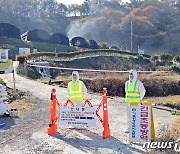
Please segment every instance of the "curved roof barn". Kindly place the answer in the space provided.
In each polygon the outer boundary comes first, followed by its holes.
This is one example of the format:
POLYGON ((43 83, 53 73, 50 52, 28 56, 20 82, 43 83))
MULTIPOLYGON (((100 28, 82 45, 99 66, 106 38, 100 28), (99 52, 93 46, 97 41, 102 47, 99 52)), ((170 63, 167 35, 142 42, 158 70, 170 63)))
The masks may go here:
POLYGON ((28 31, 21 35, 21 38, 24 40, 30 41, 41 42, 49 42, 50 40, 51 35, 47 32, 41 29, 35 29, 28 31))
POLYGON ((89 48, 89 44, 85 38, 79 37, 75 37, 71 40, 71 44, 74 46, 85 48, 89 48))
POLYGON ((54 44, 67 45, 69 46, 69 38, 63 34, 61 33, 53 33, 50 38, 50 43, 54 44))
POLYGON ((0 23, 0 37, 14 38, 18 39, 22 38, 20 36, 20 29, 13 25, 8 23, 0 23))
POLYGON ((89 48, 92 49, 99 49, 99 46, 95 40, 89 40, 89 48))

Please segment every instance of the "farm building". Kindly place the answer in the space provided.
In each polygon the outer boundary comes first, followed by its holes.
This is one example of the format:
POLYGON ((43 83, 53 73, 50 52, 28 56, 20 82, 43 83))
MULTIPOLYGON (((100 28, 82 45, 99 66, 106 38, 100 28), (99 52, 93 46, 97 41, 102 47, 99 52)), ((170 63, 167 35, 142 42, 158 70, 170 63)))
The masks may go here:
POLYGON ((8 23, 0 23, 0 37, 13 38, 18 39, 22 38, 20 36, 20 29, 13 25, 8 23))
POLYGON ((47 32, 41 29, 35 29, 28 31, 21 35, 21 38, 26 41, 30 41, 41 42, 49 42, 50 40, 51 35, 47 32))

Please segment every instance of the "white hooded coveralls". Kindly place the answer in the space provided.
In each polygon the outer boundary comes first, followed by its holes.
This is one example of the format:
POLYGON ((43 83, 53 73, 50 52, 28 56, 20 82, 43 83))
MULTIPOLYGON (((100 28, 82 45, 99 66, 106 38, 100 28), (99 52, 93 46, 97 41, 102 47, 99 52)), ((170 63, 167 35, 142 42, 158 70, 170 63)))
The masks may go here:
MULTIPOLYGON (((145 94, 146 91, 142 82, 138 80, 137 83, 137 87, 140 94, 140 100, 142 100, 144 98, 145 94)), ((130 70, 129 74, 133 74, 133 78, 131 81, 129 76, 128 84, 129 85, 131 86, 136 79, 137 81, 137 71, 135 70, 130 70)), ((129 118, 130 106, 130 102, 126 102, 126 106, 127 120, 127 129, 129 129, 129 118)), ((127 92, 126 85, 125 87, 125 94, 127 92)))
MULTIPOLYGON (((72 80, 74 84, 75 87, 79 79, 79 73, 77 71, 73 71, 72 74, 72 80), (76 75, 77 77, 76 81, 75 79, 74 81, 73 75, 76 75)), ((87 89, 84 83, 83 82, 82 87, 83 97, 85 98, 87 94, 87 89)), ((72 103, 76 106, 81 106, 82 104, 82 102, 74 102, 72 103)), ((69 90, 68 93, 69 95, 69 90)))

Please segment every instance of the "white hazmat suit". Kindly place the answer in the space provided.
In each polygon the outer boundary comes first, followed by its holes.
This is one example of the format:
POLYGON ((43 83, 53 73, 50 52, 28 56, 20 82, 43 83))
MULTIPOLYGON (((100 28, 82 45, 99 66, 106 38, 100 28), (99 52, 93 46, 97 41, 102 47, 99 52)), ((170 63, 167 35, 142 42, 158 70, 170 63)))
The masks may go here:
MULTIPOLYGON (((140 100, 142 100, 144 98, 145 94, 146 91, 142 82, 138 80, 137 83, 137 88, 140 94, 140 100)), ((130 70, 129 73, 129 80, 127 82, 129 83, 127 84, 131 86, 136 79, 137 81, 137 71, 135 70, 130 70)), ((126 106, 127 120, 127 128, 125 129, 125 133, 129 133, 129 118, 130 106, 130 102, 126 102, 126 106)), ((125 93, 127 92, 126 85, 125 87, 125 93)))
MULTIPOLYGON (((79 79, 79 73, 77 71, 73 71, 72 74, 72 80, 74 84, 75 87, 79 79)), ((83 97, 85 98, 87 94, 87 89, 84 83, 83 82, 82 87, 83 97)), ((74 102, 72 103, 76 106, 81 106, 82 104, 82 102, 74 102)), ((69 94, 69 91, 68 92, 69 94)))

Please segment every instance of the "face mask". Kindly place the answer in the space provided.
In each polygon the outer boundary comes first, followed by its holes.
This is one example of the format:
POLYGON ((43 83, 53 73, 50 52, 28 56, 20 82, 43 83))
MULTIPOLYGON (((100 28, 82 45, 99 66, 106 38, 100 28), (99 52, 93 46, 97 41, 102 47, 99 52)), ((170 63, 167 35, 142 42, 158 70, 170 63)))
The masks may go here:
POLYGON ((75 74, 73 74, 73 81, 76 81, 77 79, 77 75, 75 74))
POLYGON ((129 76, 129 80, 133 80, 134 78, 134 77, 133 73, 130 73, 129 76))

